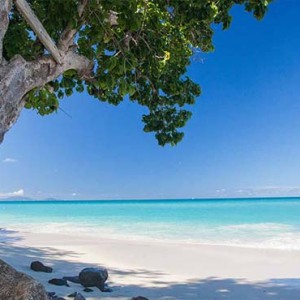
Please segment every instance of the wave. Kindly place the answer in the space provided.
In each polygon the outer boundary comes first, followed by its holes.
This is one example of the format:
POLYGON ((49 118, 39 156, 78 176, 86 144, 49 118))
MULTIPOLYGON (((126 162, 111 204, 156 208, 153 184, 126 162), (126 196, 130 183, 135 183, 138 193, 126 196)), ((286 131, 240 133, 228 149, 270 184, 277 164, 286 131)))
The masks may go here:
POLYGON ((219 226, 219 229, 222 230, 268 230, 274 230, 278 231, 280 230, 285 231, 290 230, 294 227, 292 225, 288 224, 277 223, 273 223, 269 222, 271 223, 247 223, 239 224, 225 225, 219 226))
POLYGON ((62 234, 92 237, 98 236, 105 238, 123 240, 150 241, 174 243, 213 245, 267 249, 300 250, 300 233, 296 228, 291 225, 276 223, 235 224, 216 226, 208 225, 200 227, 184 226, 174 224, 162 223, 149 224, 143 223, 130 227, 129 225, 113 224, 104 226, 99 224, 80 224, 65 222, 51 222, 45 223, 41 227, 41 223, 11 224, 10 229, 16 231, 22 228, 23 232, 62 234))

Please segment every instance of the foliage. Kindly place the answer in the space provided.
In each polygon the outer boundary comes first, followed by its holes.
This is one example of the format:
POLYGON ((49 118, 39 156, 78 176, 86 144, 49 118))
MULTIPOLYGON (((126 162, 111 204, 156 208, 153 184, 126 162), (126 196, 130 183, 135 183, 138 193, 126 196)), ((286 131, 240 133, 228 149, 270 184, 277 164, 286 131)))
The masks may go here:
MULTIPOLYGON (((177 130, 184 126, 192 114, 183 107, 195 103, 196 97, 200 95, 200 87, 185 75, 195 48, 207 53, 214 49, 212 42, 214 24, 221 24, 225 30, 230 26, 231 20, 230 10, 233 5, 238 4, 242 5, 258 19, 263 17, 271 0, 131 0, 89 0, 83 15, 80 19, 77 12, 78 0, 28 0, 33 9, 54 41, 57 42, 67 25, 77 29, 76 41, 77 45, 76 51, 94 62, 93 78, 84 78, 72 70, 67 72, 41 89, 31 91, 27 97, 26 108, 36 108, 41 115, 48 114, 58 109, 58 100, 71 95, 75 90, 82 93, 85 89, 91 96, 117 106, 127 95, 130 100, 148 108, 150 114, 142 116, 146 132, 155 132, 160 145, 170 144, 175 145, 182 139, 183 133, 177 130), (117 16, 117 22, 110 21, 117 16)), ((4 43, 4 56, 8 60, 18 53, 30 61, 45 53, 44 48, 14 7, 10 16, 10 25, 4 43)))

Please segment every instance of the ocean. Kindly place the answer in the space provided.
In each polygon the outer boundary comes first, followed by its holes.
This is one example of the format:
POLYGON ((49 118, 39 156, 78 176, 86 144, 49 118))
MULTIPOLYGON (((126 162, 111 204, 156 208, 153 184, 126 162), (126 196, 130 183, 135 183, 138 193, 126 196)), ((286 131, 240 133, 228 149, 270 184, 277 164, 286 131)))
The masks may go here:
POLYGON ((94 236, 109 238, 137 240, 154 240, 164 242, 168 242, 235 246, 259 248, 268 248, 290 250, 300 250, 300 198, 260 198, 255 199, 193 199, 159 200, 75 201, 0 201, 0 242, 6 239, 8 230, 26 232, 53 233, 94 236))

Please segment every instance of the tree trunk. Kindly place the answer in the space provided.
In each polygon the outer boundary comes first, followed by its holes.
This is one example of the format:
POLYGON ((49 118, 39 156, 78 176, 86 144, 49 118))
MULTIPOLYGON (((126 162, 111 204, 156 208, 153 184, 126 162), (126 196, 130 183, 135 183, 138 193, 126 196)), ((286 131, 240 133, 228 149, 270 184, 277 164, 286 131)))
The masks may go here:
MULTIPOLYGON (((32 26, 36 33, 41 39, 45 47, 49 50, 52 55, 46 55, 39 57, 32 61, 27 61, 19 55, 16 56, 8 62, 3 58, 3 40, 9 25, 9 15, 12 4, 12 0, 0 0, 0 145, 3 140, 5 134, 14 124, 17 120, 25 104, 24 97, 28 92, 35 88, 44 87, 47 83, 56 79, 66 71, 71 69, 76 70, 82 79, 91 78, 93 63, 85 57, 74 52, 71 47, 75 33, 73 29, 70 32, 66 29, 66 37, 61 39, 60 44, 61 48, 59 50, 49 36, 26 2, 23 0, 18 0, 17 6, 32 26)), ((78 13, 80 18, 87 3, 87 0, 81 0, 78 5, 78 13)))
POLYGON ((31 89, 45 86, 48 82, 52 81, 68 70, 73 69, 78 71, 83 77, 91 72, 93 65, 90 60, 71 51, 68 51, 62 58, 62 64, 57 64, 52 57, 42 57, 34 61, 28 62, 20 56, 17 56, 8 63, 0 64, 0 143, 2 142, 5 134, 13 125, 17 120, 24 105, 24 97, 31 89))
POLYGON ((11 0, 0 0, 0 66, 2 62, 3 43, 3 39, 6 33, 9 23, 9 14, 11 7, 12 3, 11 0))
POLYGON ((4 135, 11 127, 17 120, 24 105, 23 97, 25 92, 25 68, 26 62, 22 58, 18 57, 9 63, 5 65, 0 68, 0 143, 3 141, 4 135))

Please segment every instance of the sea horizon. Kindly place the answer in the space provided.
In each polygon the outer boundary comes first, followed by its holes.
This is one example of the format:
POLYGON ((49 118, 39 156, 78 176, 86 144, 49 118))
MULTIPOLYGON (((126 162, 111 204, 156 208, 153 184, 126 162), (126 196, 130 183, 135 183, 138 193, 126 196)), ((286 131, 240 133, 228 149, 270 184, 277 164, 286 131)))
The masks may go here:
POLYGON ((57 202, 92 202, 96 201, 103 202, 116 202, 147 201, 163 201, 161 202, 168 201, 224 201, 247 200, 273 200, 296 199, 300 199, 300 195, 298 196, 266 196, 232 197, 193 197, 189 198, 189 197, 184 198, 180 197, 176 198, 130 198, 110 199, 106 198, 100 199, 68 199, 52 198, 38 199, 27 197, 21 198, 23 197, 13 197, 2 199, 0 197, 0 203, 9 202, 23 202, 21 203, 28 202, 52 202, 50 201, 57 202))

